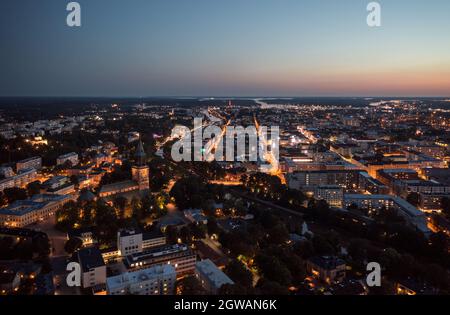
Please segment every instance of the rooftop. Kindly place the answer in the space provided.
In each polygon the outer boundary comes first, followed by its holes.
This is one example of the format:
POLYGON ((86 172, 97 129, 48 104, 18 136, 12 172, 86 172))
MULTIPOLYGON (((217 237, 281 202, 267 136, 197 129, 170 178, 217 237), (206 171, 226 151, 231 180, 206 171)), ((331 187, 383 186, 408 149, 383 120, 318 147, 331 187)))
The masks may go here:
POLYGON ((209 281, 213 283, 216 288, 220 288, 222 285, 227 284, 234 284, 234 282, 223 272, 210 260, 206 259, 207 260, 203 260, 196 263, 196 270, 203 275, 209 279, 209 281))
POLYGON ((159 265, 153 266, 149 268, 139 270, 132 272, 127 272, 123 274, 107 278, 106 282, 109 290, 113 290, 116 288, 121 288, 126 285, 134 284, 152 279, 161 275, 170 276, 176 277, 176 273, 175 269, 172 265, 166 264, 164 265, 159 265))
POLYGON ((87 272, 91 269, 100 267, 105 266, 105 264, 102 257, 101 252, 97 247, 91 247, 87 248, 79 249, 78 254, 78 258, 83 272, 87 272))

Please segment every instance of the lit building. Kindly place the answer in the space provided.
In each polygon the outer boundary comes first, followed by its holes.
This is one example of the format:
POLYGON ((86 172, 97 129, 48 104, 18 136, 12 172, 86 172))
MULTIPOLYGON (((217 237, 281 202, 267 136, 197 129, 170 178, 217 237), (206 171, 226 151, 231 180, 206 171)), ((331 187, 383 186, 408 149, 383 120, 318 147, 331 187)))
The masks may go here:
POLYGON ((222 270, 220 270, 211 260, 208 259, 197 262, 195 266, 195 274, 196 278, 200 281, 203 287, 207 292, 209 294, 218 294, 219 289, 226 284, 235 284, 222 270))
POLYGON ((119 230, 117 238, 117 247, 120 256, 125 256, 130 255, 136 253, 140 253, 154 247, 162 246, 166 244, 166 239, 164 235, 159 231, 155 230, 154 232, 146 232, 144 233, 135 229, 131 229, 127 230, 119 230))
POLYGON ((409 203, 405 200, 397 196, 385 195, 350 194, 344 194, 344 203, 346 207, 353 205, 355 205, 361 208, 369 210, 379 210, 383 208, 396 210, 398 214, 404 218, 406 222, 414 227, 419 231, 428 236, 431 232, 427 226, 427 222, 425 214, 409 203))
POLYGON ((71 195, 56 195, 43 194, 34 196, 30 199, 16 201, 7 207, 0 209, 0 225, 11 227, 24 227, 33 223, 35 223, 45 219, 52 215, 66 203, 70 201, 74 201, 75 197, 71 195))
POLYGON ((37 176, 37 172, 36 169, 25 169, 27 170, 23 170, 14 176, 10 177, 0 180, 0 191, 2 191, 7 188, 20 187, 24 187, 28 184, 36 180, 37 176))
POLYGON ((132 180, 124 181, 122 182, 105 185, 101 187, 99 194, 100 197, 107 197, 129 192, 136 191, 145 191, 149 189, 149 169, 146 163, 146 156, 144 151, 143 146, 140 140, 135 155, 136 159, 136 163, 132 167, 132 180))
POLYGON ((316 278, 326 283, 331 284, 337 282, 343 281, 346 275, 346 265, 343 260, 333 256, 318 256, 310 258, 306 261, 306 267, 308 272, 310 273, 316 278))
POLYGON ((175 268, 171 265, 165 264, 167 265, 159 265, 144 269, 137 270, 132 272, 127 272, 123 274, 107 278, 106 283, 107 295, 125 295, 129 294, 134 295, 170 295, 174 293, 174 291, 176 280, 176 273, 175 268))
POLYGON ((69 178, 65 176, 53 176, 53 177, 49 179, 42 184, 42 189, 48 194, 66 195, 75 192, 75 185, 71 182, 69 178))
POLYGON ((35 168, 33 169, 39 170, 42 166, 42 158, 37 156, 36 157, 32 157, 24 160, 18 161, 16 164, 16 171, 19 172, 26 169, 30 169, 35 168))
POLYGON ((300 171, 288 174, 287 179, 288 185, 290 189, 304 190, 308 190, 313 191, 317 186, 324 185, 337 185, 342 187, 348 190, 352 190, 358 188, 359 180, 359 171, 355 170, 325 170, 323 171, 300 171))
POLYGON ((196 260, 196 255, 186 244, 177 244, 175 245, 169 245, 157 247, 146 251, 145 252, 132 254, 125 257, 124 262, 125 266, 130 269, 140 269, 155 265, 168 264, 173 265, 177 272, 177 276, 180 276, 194 272, 196 260))
POLYGON ((66 162, 70 162, 72 166, 76 166, 79 162, 79 159, 78 154, 74 153, 76 152, 72 152, 67 154, 62 155, 57 158, 56 163, 58 165, 62 165, 66 163, 66 162))
POLYGON ((318 200, 323 200, 327 202, 329 206, 336 207, 342 207, 343 203, 343 195, 344 193, 343 188, 337 185, 319 185, 315 190, 314 194, 314 198, 318 200))
POLYGON ((137 148, 135 158, 136 156, 136 164, 132 166, 132 178, 138 185, 140 191, 149 189, 149 169, 147 165, 146 164, 146 155, 143 148, 142 141, 139 141, 138 147, 137 148))
POLYGON ((78 260, 81 267, 82 277, 81 279, 83 288, 91 288, 97 286, 106 284, 106 266, 102 257, 100 250, 96 247, 89 247, 78 250, 78 260))

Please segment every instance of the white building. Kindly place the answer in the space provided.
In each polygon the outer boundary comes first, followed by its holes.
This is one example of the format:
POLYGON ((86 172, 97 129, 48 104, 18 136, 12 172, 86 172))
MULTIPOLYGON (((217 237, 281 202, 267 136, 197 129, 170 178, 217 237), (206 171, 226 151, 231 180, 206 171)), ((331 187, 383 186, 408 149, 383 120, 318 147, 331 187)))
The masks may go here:
POLYGON ((159 265, 148 268, 122 274, 117 276, 109 277, 106 280, 107 295, 124 295, 128 294, 137 295, 170 295, 174 293, 174 291, 176 280, 176 273, 175 268, 171 265, 165 264, 167 265, 159 265))
POLYGON ((125 256, 136 253, 140 253, 151 248, 166 245, 166 238, 161 232, 156 230, 151 232, 142 232, 133 228, 128 230, 119 230, 117 238, 117 248, 120 256, 125 256))
POLYGON ((58 157, 56 163, 57 161, 57 165, 61 165, 67 162, 67 161, 71 162, 71 165, 74 166, 78 164, 79 163, 79 159, 78 154, 74 153, 76 152, 70 152, 72 153, 65 154, 58 157))
POLYGON ((0 180, 0 191, 2 191, 7 188, 20 187, 24 187, 28 184, 36 180, 37 176, 37 172, 36 169, 26 169, 28 170, 23 170, 18 174, 17 175, 0 180))
POLYGON ((39 170, 42 166, 42 158, 38 156, 34 157, 32 157, 24 160, 18 161, 16 164, 16 171, 18 172, 26 169, 30 169, 35 168, 33 169, 39 170))
POLYGON ((76 198, 72 195, 54 195, 43 194, 39 195, 34 195, 31 199, 14 201, 15 202, 4 208, 0 209, 0 226, 15 227, 24 227, 33 223, 35 223, 45 219, 52 215, 66 203, 70 201, 74 201, 76 198))
POLYGON ((235 284, 224 272, 222 272, 211 260, 208 259, 197 262, 195 266, 195 274, 196 278, 200 281, 205 290, 210 294, 218 294, 220 288, 225 284, 235 284))
POLYGON ((82 277, 81 279, 83 288, 89 288, 94 287, 100 285, 104 285, 106 282, 106 266, 100 251, 97 247, 89 247, 78 250, 78 257, 79 263, 81 267, 82 277))

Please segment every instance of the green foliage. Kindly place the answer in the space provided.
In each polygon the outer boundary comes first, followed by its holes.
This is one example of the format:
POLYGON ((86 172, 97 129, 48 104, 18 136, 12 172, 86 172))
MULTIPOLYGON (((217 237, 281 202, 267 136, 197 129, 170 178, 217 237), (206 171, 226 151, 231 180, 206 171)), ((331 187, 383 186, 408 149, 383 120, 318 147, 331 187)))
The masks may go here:
POLYGON ((253 283, 253 277, 251 272, 239 261, 234 259, 225 267, 224 271, 235 283, 247 288, 252 287, 253 283))

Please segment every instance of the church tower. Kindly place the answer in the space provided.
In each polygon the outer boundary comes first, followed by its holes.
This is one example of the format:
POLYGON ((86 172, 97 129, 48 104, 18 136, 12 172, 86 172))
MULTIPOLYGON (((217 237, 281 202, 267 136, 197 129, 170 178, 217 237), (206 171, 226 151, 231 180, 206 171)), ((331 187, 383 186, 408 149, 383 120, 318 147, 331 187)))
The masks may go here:
POLYGON ((149 169, 146 163, 146 155, 143 148, 142 142, 140 139, 135 154, 136 163, 132 167, 132 178, 138 185, 140 191, 149 189, 149 169))

